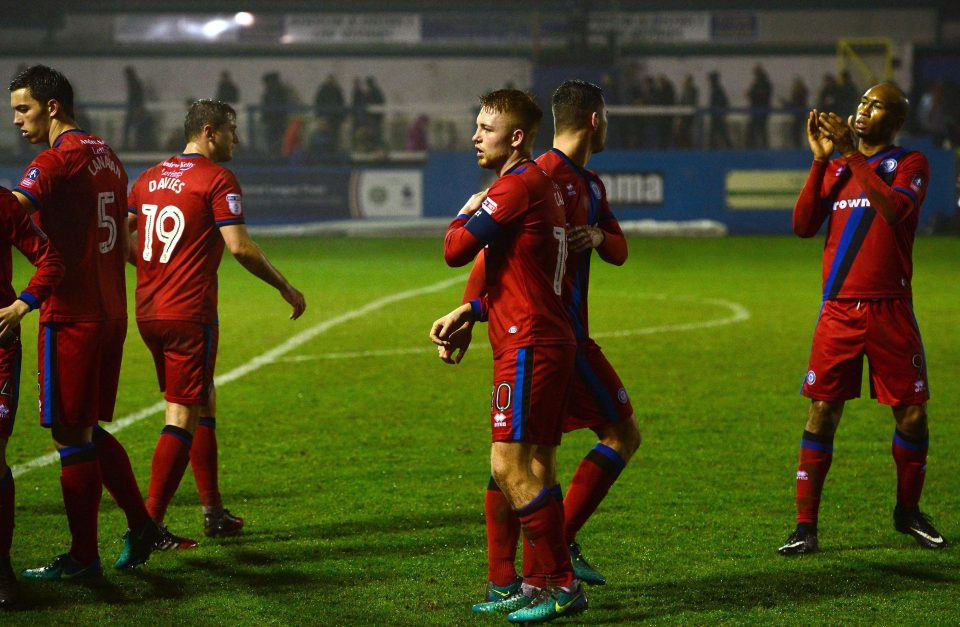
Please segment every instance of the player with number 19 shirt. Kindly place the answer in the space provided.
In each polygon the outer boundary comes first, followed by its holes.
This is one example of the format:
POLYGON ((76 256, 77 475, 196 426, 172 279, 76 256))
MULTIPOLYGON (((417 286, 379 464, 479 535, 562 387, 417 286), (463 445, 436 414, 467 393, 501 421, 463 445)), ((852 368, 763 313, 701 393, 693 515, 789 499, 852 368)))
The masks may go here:
POLYGON ((134 184, 129 200, 130 212, 136 214, 137 232, 141 234, 139 257, 137 261, 136 317, 138 321, 161 320, 180 320, 213 325, 217 319, 217 272, 224 250, 224 241, 219 232, 219 227, 244 223, 240 187, 231 171, 198 154, 183 154, 168 159, 143 173, 134 184))

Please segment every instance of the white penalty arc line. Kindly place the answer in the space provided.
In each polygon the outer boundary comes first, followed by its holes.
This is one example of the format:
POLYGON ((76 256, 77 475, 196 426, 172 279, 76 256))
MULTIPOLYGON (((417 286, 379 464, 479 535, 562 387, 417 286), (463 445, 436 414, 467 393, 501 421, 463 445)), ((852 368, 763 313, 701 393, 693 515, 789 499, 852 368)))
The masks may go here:
MULTIPOLYGON (((247 375, 268 364, 278 361, 280 357, 308 342, 318 335, 344 323, 364 316, 399 301, 440 291, 456 284, 462 284, 467 276, 463 274, 423 287, 395 293, 370 302, 363 306, 317 324, 291 337, 284 342, 226 373, 215 377, 215 385, 221 386, 247 375)), ((148 417, 163 411, 167 405, 164 401, 159 401, 149 406, 109 423, 109 432, 115 433, 148 417)), ((57 453, 53 452, 12 467, 12 472, 15 477, 55 462, 60 458, 57 453)))
MULTIPOLYGON (((635 329, 593 333, 590 336, 595 339, 628 337, 642 335, 699 330, 739 323, 750 319, 751 315, 748 309, 738 303, 717 299, 678 298, 678 299, 703 304, 715 305, 729 310, 730 315, 720 318, 710 320, 654 326, 635 329)), ((306 355, 286 357, 280 360, 285 363, 295 363, 322 360, 334 360, 413 355, 427 353, 430 349, 429 345, 424 347, 387 349, 364 351, 332 352, 316 355, 306 355)), ((650 296, 658 300, 669 300, 669 298, 661 295, 650 296)), ((474 348, 489 349, 489 344, 482 343, 474 348)))

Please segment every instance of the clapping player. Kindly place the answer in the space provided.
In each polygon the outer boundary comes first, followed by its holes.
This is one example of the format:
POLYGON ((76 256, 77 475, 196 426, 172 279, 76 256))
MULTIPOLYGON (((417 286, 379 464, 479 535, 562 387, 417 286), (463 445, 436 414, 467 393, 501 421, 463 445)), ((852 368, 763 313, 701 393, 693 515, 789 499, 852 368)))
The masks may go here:
POLYGON ((814 161, 793 212, 794 232, 801 237, 814 237, 825 220, 828 224, 822 266, 823 298, 807 372, 801 392, 812 400, 802 438, 796 484, 797 528, 778 552, 786 556, 818 551, 818 510, 824 481, 832 462, 834 437, 846 401, 860 396, 864 355, 869 360, 870 396, 891 407, 896 426, 891 446, 898 476, 893 521, 896 531, 912 536, 923 548, 940 549, 948 544, 918 507, 926 471, 928 440, 927 402, 929 395, 926 358, 912 303, 912 249, 920 210, 931 175, 924 155, 893 144, 908 115, 908 102, 902 91, 891 83, 881 83, 864 92, 855 115, 846 120, 834 113, 814 110, 809 114, 807 134, 814 161), (835 151, 841 157, 830 160, 835 151))

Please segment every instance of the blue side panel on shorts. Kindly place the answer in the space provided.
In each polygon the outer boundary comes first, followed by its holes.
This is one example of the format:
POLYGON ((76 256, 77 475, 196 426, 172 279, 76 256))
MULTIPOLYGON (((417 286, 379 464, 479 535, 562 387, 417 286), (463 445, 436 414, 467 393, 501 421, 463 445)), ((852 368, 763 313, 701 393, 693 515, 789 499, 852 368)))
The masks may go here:
POLYGON ((42 328, 44 335, 44 353, 42 357, 44 361, 43 391, 42 395, 43 403, 41 418, 41 424, 46 427, 53 426, 56 414, 55 407, 55 376, 56 352, 55 348, 56 332, 49 326, 45 324, 42 328))
POLYGON ((608 421, 613 422, 619 422, 619 414, 613 399, 587 361, 578 351, 575 362, 577 375, 583 380, 595 401, 602 410, 608 421))
POLYGON ((524 421, 526 420, 525 409, 529 401, 525 397, 525 393, 529 391, 529 386, 525 385, 525 381, 530 373, 526 372, 527 352, 528 348, 519 348, 517 352, 515 378, 513 394, 512 425, 513 430, 512 436, 515 441, 522 440, 525 429, 524 421))

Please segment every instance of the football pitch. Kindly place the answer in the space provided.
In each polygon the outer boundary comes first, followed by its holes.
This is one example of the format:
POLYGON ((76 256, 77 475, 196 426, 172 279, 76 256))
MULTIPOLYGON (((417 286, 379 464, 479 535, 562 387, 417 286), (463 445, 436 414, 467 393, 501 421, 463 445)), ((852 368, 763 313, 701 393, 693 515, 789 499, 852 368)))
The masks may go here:
MULTIPOLYGON (((463 364, 442 365, 427 338, 430 322, 458 304, 467 270, 445 267, 440 239, 258 239, 274 263, 307 296, 307 313, 294 323, 278 294, 227 258, 221 267, 218 417, 222 490, 227 507, 247 520, 243 536, 215 541, 203 539, 197 493, 189 470, 166 518, 172 532, 201 539, 197 550, 156 553, 146 566, 130 573, 113 571, 126 521, 105 491, 101 510, 100 549, 107 576, 95 584, 20 582, 24 609, 0 616, 0 623, 32 624, 351 625, 506 624, 505 618, 471 616, 469 604, 481 600, 486 572, 482 499, 488 476, 491 353, 481 326, 463 364)), ((590 328, 626 385, 644 435, 642 447, 579 537, 584 553, 609 583, 589 590, 590 610, 568 624, 957 624, 960 617, 960 547, 926 552, 892 528, 896 470, 889 450, 894 425, 889 409, 865 398, 847 404, 821 509, 819 554, 787 560, 775 552, 794 527, 794 475, 808 402, 799 395, 820 300, 821 238, 758 237, 713 239, 630 239, 630 259, 620 269, 592 260, 590 328)), ((960 239, 920 238, 915 245, 915 307, 926 346, 932 392, 929 468, 922 506, 946 538, 960 545, 960 300, 957 286, 960 239)), ((12 557, 16 571, 43 564, 70 544, 60 493, 58 462, 35 461, 52 451, 48 433, 38 426, 36 407, 36 313, 24 322, 24 366, 18 422, 6 453, 16 475, 17 521, 12 557)), ((152 364, 131 320, 116 414, 124 442, 144 492, 162 417, 152 364)), ((563 486, 596 439, 591 432, 567 434, 558 455, 563 486)), ((17 287, 25 285, 24 259, 17 257, 17 287)))

